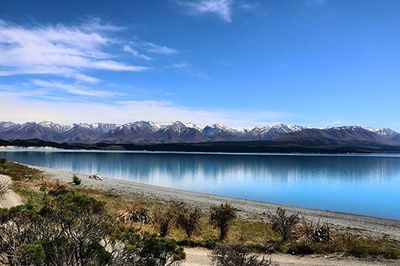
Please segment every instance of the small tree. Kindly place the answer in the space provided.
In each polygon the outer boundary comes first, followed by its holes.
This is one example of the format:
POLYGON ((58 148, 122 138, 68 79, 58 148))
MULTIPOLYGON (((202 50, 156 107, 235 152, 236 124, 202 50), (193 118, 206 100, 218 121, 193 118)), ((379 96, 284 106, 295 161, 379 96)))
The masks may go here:
POLYGON ((229 228, 231 222, 237 217, 236 215, 236 211, 230 204, 226 203, 224 204, 219 205, 221 206, 215 206, 211 207, 210 214, 210 223, 215 227, 213 228, 218 228, 220 232, 220 237, 219 235, 220 240, 224 240, 226 238, 229 228))
POLYGON ((214 262, 216 266, 225 266, 229 265, 236 266, 269 266, 273 264, 270 258, 266 256, 260 256, 256 254, 249 252, 251 251, 242 244, 237 244, 233 245, 228 245, 217 247, 212 253, 211 258, 213 262, 214 262))
POLYGON ((275 214, 271 214, 269 217, 270 222, 272 229, 279 233, 281 235, 282 241, 286 242, 289 238, 293 228, 297 225, 300 221, 299 213, 288 215, 286 214, 286 210, 279 207, 278 209, 277 207, 275 214))
POLYGON ((194 232, 198 230, 199 223, 201 215, 201 210, 197 207, 191 207, 186 204, 181 202, 177 205, 176 218, 176 222, 178 226, 182 228, 185 232, 188 238, 190 239, 194 232))

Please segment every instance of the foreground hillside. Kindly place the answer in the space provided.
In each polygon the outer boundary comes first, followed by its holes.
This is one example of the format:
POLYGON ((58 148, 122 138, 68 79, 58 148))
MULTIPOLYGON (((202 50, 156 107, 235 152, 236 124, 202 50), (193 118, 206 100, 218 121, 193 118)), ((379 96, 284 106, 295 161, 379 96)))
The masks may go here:
POLYGON ((236 200, 216 197, 181 191, 170 191, 155 187, 133 184, 129 186, 110 179, 101 180, 55 170, 30 168, 1 159, 0 173, 11 176, 14 183, 12 188, 26 200, 24 205, 8 210, 0 209, 1 258, 3 262, 12 261, 16 265, 105 265, 176 265, 185 260, 189 262, 197 259, 210 263, 210 254, 214 265, 236 265, 238 253, 252 265, 270 265, 278 261, 287 266, 294 259, 283 254, 307 255, 304 259, 296 258, 308 265, 396 265, 400 256, 399 223, 395 221, 388 221, 365 217, 339 214, 292 208, 285 210, 277 206, 243 201, 240 205, 236 200), (190 249, 186 255, 179 246, 208 248, 206 252, 190 249), (7 235, 19 238, 19 242, 13 242, 7 235))

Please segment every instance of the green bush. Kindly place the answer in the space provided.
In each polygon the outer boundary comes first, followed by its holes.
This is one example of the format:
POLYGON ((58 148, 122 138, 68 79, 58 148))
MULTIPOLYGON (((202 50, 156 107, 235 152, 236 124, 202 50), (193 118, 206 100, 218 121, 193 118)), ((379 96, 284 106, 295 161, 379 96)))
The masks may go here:
POLYGON ((75 185, 80 185, 82 181, 80 177, 76 175, 73 175, 73 179, 72 183, 75 185))
POLYGON ((43 262, 45 258, 45 252, 42 245, 40 244, 23 244, 21 247, 21 261, 22 259, 24 265, 41 265, 43 262))
POLYGON ((116 222, 106 211, 105 203, 94 198, 70 191, 61 190, 53 194, 44 194, 40 208, 32 204, 27 204, 12 208, 8 210, 0 209, 0 255, 0 264, 23 265, 150 265, 158 266, 175 264, 184 259, 184 252, 175 242, 149 235, 142 236, 138 232, 121 230, 116 222))

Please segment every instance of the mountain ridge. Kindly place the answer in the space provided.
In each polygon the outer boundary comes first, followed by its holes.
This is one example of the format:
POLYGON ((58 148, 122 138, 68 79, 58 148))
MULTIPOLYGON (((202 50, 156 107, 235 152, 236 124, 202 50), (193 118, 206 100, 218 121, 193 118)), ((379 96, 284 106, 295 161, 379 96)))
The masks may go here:
POLYGON ((183 123, 179 121, 171 123, 157 123, 150 121, 138 121, 124 124, 104 123, 76 123, 69 126, 48 121, 19 123, 1 121, 0 126, 0 140, 23 140, 38 139, 58 143, 84 143, 91 144, 95 143, 124 144, 189 143, 251 141, 271 141, 275 143, 289 143, 293 145, 351 145, 355 144, 372 145, 400 145, 400 134, 393 130, 386 128, 381 129, 356 126, 347 126, 320 128, 305 127, 297 125, 279 124, 246 128, 233 128, 218 124, 208 125, 201 127, 191 123, 183 123))

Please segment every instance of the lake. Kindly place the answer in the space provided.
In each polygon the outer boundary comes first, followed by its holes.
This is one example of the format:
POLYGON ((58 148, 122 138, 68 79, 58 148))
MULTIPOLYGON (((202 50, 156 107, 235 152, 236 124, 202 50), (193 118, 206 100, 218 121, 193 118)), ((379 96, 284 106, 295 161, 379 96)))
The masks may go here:
POLYGON ((296 155, 274 154, 252 155, 165 153, 68 151, 0 151, 0 157, 23 163, 88 174, 97 174, 107 177, 187 190, 240 198, 302 207, 358 214, 400 220, 400 155, 296 155))

